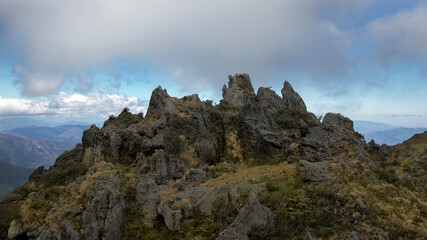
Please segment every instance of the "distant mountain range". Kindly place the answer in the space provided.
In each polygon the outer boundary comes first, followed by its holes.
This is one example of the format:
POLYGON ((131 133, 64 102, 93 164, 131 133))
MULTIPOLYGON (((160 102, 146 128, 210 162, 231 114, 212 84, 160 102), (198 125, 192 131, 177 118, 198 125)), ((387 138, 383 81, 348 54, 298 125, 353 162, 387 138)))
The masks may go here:
POLYGON ((71 124, 57 126, 57 123, 30 118, 5 118, 0 120, 0 129, 5 133, 0 133, 0 196, 7 194, 16 187, 21 185, 27 181, 28 177, 36 167, 43 165, 47 168, 52 165, 57 157, 65 151, 74 148, 77 143, 81 141, 82 134, 84 130, 88 129, 91 125, 84 125, 79 122, 70 122, 71 124))
POLYGON ((409 128, 394 126, 382 123, 367 121, 354 121, 354 129, 363 135, 364 135, 366 142, 373 140, 378 144, 395 145, 403 142, 407 140, 413 136, 413 135, 418 133, 422 133, 427 130, 427 128, 409 128))
POLYGON ((6 118, 0 118, 0 131, 4 132, 12 129, 19 128, 23 128, 35 126, 42 127, 54 127, 62 125, 89 125, 86 122, 70 121, 60 123, 42 119, 40 118, 15 117, 10 117, 6 118))
POLYGON ((378 144, 396 145, 405 141, 412 137, 414 135, 418 133, 422 133, 427 130, 427 128, 407 128, 399 127, 401 128, 397 128, 381 131, 368 133, 364 134, 365 138, 365 139, 368 143, 372 138, 378 144))
POLYGON ((0 197, 5 195, 12 191, 15 188, 23 184, 27 181, 29 176, 34 170, 34 169, 16 167, 0 161, 0 197))
POLYGON ((0 133, 0 161, 11 165, 26 168, 36 168, 42 165, 46 167, 52 166, 56 158, 66 150, 70 150, 79 142, 75 141, 60 141, 44 140, 25 138, 7 134, 0 133))
POLYGON ((65 141, 80 141, 84 130, 88 129, 91 125, 62 125, 54 127, 42 126, 35 126, 18 128, 10 129, 7 133, 34 139, 65 141))

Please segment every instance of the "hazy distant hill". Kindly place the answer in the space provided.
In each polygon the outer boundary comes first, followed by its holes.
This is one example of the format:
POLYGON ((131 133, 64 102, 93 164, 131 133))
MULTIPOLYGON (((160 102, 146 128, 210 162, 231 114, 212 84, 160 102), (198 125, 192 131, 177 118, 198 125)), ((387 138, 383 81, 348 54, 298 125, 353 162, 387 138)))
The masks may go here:
POLYGON ((387 124, 369 121, 365 121, 357 120, 355 121, 354 122, 354 129, 363 135, 367 133, 375 132, 387 130, 398 128, 398 126, 394 126, 387 124))
POLYGON ((427 128, 405 128, 402 127, 398 128, 381 131, 368 133, 364 133, 365 139, 368 143, 372 138, 378 144, 382 144, 393 145, 401 143, 407 140, 413 136, 413 135, 418 133, 422 133, 427 130, 427 128))
POLYGON ((23 128, 35 126, 42 127, 54 127, 62 125, 90 125, 86 122, 73 121, 61 122, 56 122, 47 120, 40 118, 17 117, 8 117, 6 118, 0 118, 0 131, 4 131, 2 132, 8 131, 12 129, 19 128, 23 128))
POLYGON ((73 149, 78 142, 64 141, 40 140, 26 138, 0 133, 0 161, 15 166, 27 168, 36 168, 41 165, 50 166, 54 163, 55 159, 66 150, 73 149))
POLYGON ((50 140, 74 141, 80 141, 84 130, 88 129, 91 125, 63 125, 54 127, 40 126, 36 126, 17 128, 8 131, 8 133, 15 134, 17 135, 35 139, 50 140))
POLYGON ((415 134, 424 132, 427 128, 409 128, 394 126, 387 124, 375 122, 367 121, 354 121, 354 129, 363 135, 364 135, 366 142, 368 142, 373 139, 377 144, 382 144, 393 145, 401 143, 406 140, 410 138, 415 134))
POLYGON ((14 166, 4 163, 0 161, 0 197, 5 195, 12 191, 15 188, 23 184, 27 181, 29 176, 34 170, 35 169, 22 168, 14 166))
POLYGON ((15 128, 20 127, 41 126, 52 126, 59 125, 52 122, 38 119, 34 118, 14 117, 12 118, 1 118, 0 121, 0 131, 6 131, 15 128))

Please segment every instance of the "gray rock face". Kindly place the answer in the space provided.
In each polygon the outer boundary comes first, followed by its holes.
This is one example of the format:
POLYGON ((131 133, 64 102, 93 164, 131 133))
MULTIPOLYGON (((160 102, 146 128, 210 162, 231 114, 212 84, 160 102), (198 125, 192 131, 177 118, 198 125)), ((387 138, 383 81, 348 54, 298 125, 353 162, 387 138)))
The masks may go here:
POLYGON ((222 89, 223 93, 222 94, 223 98, 231 103, 236 106, 241 107, 245 104, 249 102, 256 97, 254 93, 253 87, 251 83, 249 75, 245 73, 241 74, 237 74, 233 76, 229 75, 228 78, 229 78, 228 87, 224 85, 222 89))
POLYGON ((262 111, 255 107, 251 105, 245 105, 239 113, 239 122, 241 133, 242 133, 246 152, 249 153, 254 157, 265 159, 275 159, 283 154, 283 148, 285 139, 281 133, 280 129, 276 126, 270 124, 262 111))
POLYGON ((327 113, 324 117, 322 121, 323 124, 328 124, 337 126, 341 128, 344 128, 351 131, 354 131, 353 126, 353 121, 348 118, 343 116, 340 114, 331 113, 327 113))
POLYGON ((255 226, 267 228, 271 228, 275 225, 274 215, 271 210, 261 205, 256 198, 251 198, 247 204, 240 210, 238 215, 231 225, 227 227, 224 231, 219 234, 217 240, 228 240, 232 239, 239 240, 249 240, 248 233, 255 226))
POLYGON ((212 211, 213 205, 216 199, 216 196, 214 191, 205 187, 195 187, 185 192, 179 193, 172 196, 164 202, 170 207, 175 210, 180 209, 184 212, 186 217, 193 215, 193 210, 197 210, 201 213, 205 215, 210 215, 212 211))
POLYGON ((150 99, 149 106, 146 117, 148 118, 156 115, 160 116, 166 113, 167 113, 171 114, 179 112, 174 103, 167 99, 170 98, 170 97, 166 91, 159 86, 155 89, 153 91, 150 99))
POLYGON ((18 237, 19 236, 24 233, 24 231, 22 227, 22 224, 17 220, 13 220, 10 224, 10 226, 8 230, 8 239, 14 239, 18 237))
POLYGON ((157 208, 160 203, 160 199, 157 188, 157 184, 155 182, 151 177, 147 176, 142 176, 139 180, 136 189, 136 198, 141 207, 141 211, 143 219, 142 220, 143 224, 150 226, 153 226, 155 220, 157 216, 157 208))
POLYGON ((346 240, 360 240, 362 239, 359 234, 355 233, 352 233, 348 235, 345 239, 346 240))
POLYGON ((261 86, 258 90, 257 94, 257 98, 259 102, 260 107, 267 110, 273 112, 271 113, 276 113, 285 108, 285 101, 280 97, 272 90, 268 88, 262 87, 261 86))
POLYGON ((305 137, 302 138, 301 143, 302 150, 304 154, 304 158, 309 161, 314 162, 324 160, 329 157, 334 156, 334 152, 333 145, 340 141, 354 148, 360 159, 367 159, 363 144, 361 140, 355 137, 353 129, 353 124, 351 120, 339 114, 328 113, 325 117, 322 125, 309 129, 305 137))
POLYGON ((192 187, 197 186, 205 181, 206 177, 206 172, 200 169, 191 169, 189 173, 185 176, 185 180, 181 182, 174 185, 173 187, 179 189, 179 190, 183 190, 189 187, 192 187))
POLYGON ((155 175, 155 180, 157 184, 163 184, 167 181, 171 179, 177 179, 183 176, 184 169, 180 162, 178 158, 170 157, 162 150, 156 150, 151 156, 147 157, 140 157, 139 161, 142 165, 140 171, 143 175, 150 172, 155 175))
POLYGON ((182 209, 174 210, 170 207, 168 205, 166 202, 162 202, 157 209, 158 213, 163 217, 164 221, 164 223, 168 229, 173 230, 178 229, 181 224, 183 217, 181 210, 182 209))
POLYGON ((297 92, 294 91, 294 90, 288 81, 285 81, 283 87, 281 91, 283 98, 284 101, 286 106, 293 107, 306 111, 306 107, 305 104, 302 99, 297 92))
POLYGON ((158 134, 151 138, 152 139, 144 137, 143 140, 142 147, 142 151, 149 154, 154 152, 155 150, 160 149, 164 149, 166 144, 165 143, 165 139, 163 134, 158 134))
POLYGON ((329 161, 315 162, 316 163, 309 162, 305 160, 301 160, 298 162, 297 169, 298 173, 303 177, 303 179, 307 181, 320 182, 327 180, 329 178, 327 174, 325 172, 326 167, 329 165, 329 161))
POLYGON ((194 147, 198 157, 200 158, 202 162, 210 162, 215 156, 215 151, 216 145, 214 141, 212 141, 207 138, 202 137, 197 139, 194 145, 194 147))
POLYGON ((113 132, 110 136, 110 142, 112 153, 114 159, 118 159, 119 157, 119 149, 123 141, 121 137, 115 132, 113 132))
POLYGON ((83 147, 86 148, 90 146, 92 146, 95 141, 96 136, 99 130, 100 129, 95 126, 97 125, 92 125, 91 127, 83 132, 82 141, 83 147))
POLYGON ((80 236, 78 232, 74 229, 72 222, 69 220, 64 220, 61 224, 62 229, 64 229, 64 232, 60 234, 62 239, 76 240, 80 240, 80 236))
POLYGON ((113 171, 110 173, 104 174, 97 177, 92 185, 87 189, 86 194, 88 201, 87 205, 82 217, 82 225, 84 234, 86 239, 98 239, 98 236, 102 236, 106 239, 120 239, 123 231, 125 208, 125 203, 120 191, 122 176, 117 171, 113 171))

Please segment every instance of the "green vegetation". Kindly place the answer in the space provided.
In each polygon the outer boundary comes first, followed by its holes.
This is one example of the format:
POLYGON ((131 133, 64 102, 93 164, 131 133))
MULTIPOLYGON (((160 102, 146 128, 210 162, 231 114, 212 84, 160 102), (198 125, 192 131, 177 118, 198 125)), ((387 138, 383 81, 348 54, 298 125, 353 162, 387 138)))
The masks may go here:
MULTIPOLYGON (((304 238, 308 228, 314 230, 318 236, 326 239, 335 233, 344 230, 345 226, 342 219, 333 212, 336 199, 330 191, 330 186, 326 184, 310 183, 305 183, 297 176, 290 177, 284 174, 267 182, 269 193, 261 199, 262 203, 274 212, 277 218, 276 229, 271 233, 270 239, 281 239, 304 238)), ((254 229, 251 234, 257 239, 262 239, 266 233, 257 231, 254 229)))
POLYGON ((126 128, 132 124, 135 124, 139 122, 144 119, 143 118, 142 113, 137 114, 135 115, 130 112, 128 108, 124 108, 122 112, 118 115, 120 116, 114 117, 113 115, 109 117, 109 119, 105 121, 103 127, 106 127, 110 125, 114 125, 119 128, 126 128))

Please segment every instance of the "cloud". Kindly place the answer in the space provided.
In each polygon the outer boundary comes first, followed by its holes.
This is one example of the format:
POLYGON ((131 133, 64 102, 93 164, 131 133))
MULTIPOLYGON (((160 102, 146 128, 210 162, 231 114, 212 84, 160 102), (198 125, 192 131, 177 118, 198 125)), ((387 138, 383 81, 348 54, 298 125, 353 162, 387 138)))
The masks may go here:
POLYGON ((22 93, 29 96, 38 96, 48 94, 52 92, 56 89, 62 84, 63 78, 60 74, 56 74, 52 72, 45 73, 29 72, 22 67, 24 66, 19 65, 15 65, 13 69, 13 73, 18 76, 16 80, 15 79, 15 84, 20 84, 23 86, 22 93))
POLYGON ((128 107, 133 113, 146 112, 147 106, 147 102, 139 100, 137 97, 129 97, 124 95, 114 94, 108 94, 96 93, 90 96, 76 93, 72 94, 68 94, 60 91, 57 96, 44 99, 31 100, 27 99, 9 98, 4 98, 0 96, 0 116, 36 115, 53 115, 73 117, 96 116, 100 116, 104 118, 112 114, 116 114, 126 107, 128 107))
POLYGON ((343 17, 353 15, 370 5, 374 1, 308 0, 282 0, 261 1, 257 0, 213 1, 198 0, 166 1, 150 1, 130 0, 125 2, 110 0, 74 0, 58 1, 36 0, 32 1, 18 0, 5 0, 0 2, 0 21, 8 30, 8 34, 24 40, 22 44, 22 68, 24 73, 17 72, 25 94, 33 96, 51 93, 61 85, 68 75, 110 62, 118 58, 125 59, 137 59, 143 62, 148 62, 162 71, 167 73, 186 90, 196 91, 208 88, 219 88, 228 74, 239 72, 250 72, 256 86, 269 79, 283 82, 283 73, 301 72, 317 81, 343 75, 351 64, 346 57, 346 50, 351 41, 352 36, 342 31, 337 23, 343 17))
POLYGON ((424 23, 427 22, 427 4, 421 4, 414 8, 407 11, 407 9, 400 11, 393 15, 378 19, 369 23, 366 27, 366 33, 369 38, 373 40, 377 47, 376 56, 378 62, 387 64, 411 60, 415 57, 422 58, 425 62, 427 59, 427 30, 424 23))

